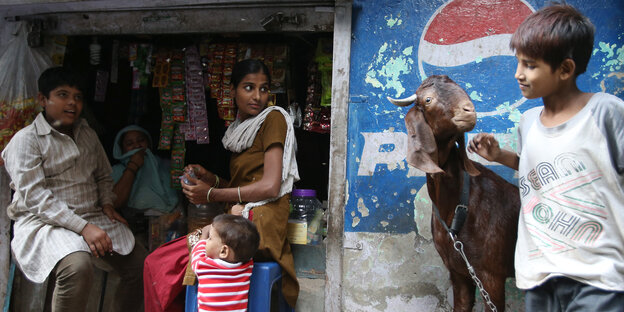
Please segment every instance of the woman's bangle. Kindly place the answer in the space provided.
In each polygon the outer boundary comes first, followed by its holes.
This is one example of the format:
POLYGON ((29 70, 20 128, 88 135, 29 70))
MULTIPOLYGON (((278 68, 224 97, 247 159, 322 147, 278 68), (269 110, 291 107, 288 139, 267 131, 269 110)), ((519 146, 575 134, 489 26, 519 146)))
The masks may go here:
POLYGON ((134 174, 136 177, 137 172, 136 169, 133 169, 127 166, 126 169, 127 170, 128 170, 134 174))
POLYGON ((239 203, 242 203, 241 195, 240 190, 240 186, 237 188, 238 194, 239 203))
POLYGON ((213 187, 216 188, 218 188, 220 180, 218 176, 219 175, 215 175, 216 182, 215 183, 213 187))
POLYGON ((211 187, 208 191, 206 196, 207 202, 208 203, 210 203, 210 194, 214 187, 211 187))

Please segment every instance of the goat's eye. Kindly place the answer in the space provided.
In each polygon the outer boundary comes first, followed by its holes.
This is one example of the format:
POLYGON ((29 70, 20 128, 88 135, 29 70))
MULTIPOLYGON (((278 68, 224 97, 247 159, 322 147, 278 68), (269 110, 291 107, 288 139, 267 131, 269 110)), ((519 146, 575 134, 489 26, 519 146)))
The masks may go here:
POLYGON ((431 97, 427 97, 425 100, 426 103, 431 103, 432 98, 431 97))

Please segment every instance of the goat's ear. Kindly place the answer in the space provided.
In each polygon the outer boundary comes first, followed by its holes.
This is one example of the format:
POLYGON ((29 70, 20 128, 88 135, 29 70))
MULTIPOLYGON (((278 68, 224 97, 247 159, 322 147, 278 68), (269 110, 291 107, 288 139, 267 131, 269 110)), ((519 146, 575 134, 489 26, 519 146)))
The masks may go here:
POLYGON ((427 173, 439 173, 444 171, 436 164, 438 163, 437 154, 437 147, 432 129, 430 127, 427 123, 421 110, 420 111, 416 105, 406 114, 405 121, 408 134, 407 145, 407 155, 406 159, 409 164, 427 173))
POLYGON ((475 167, 473 163, 468 157, 466 151, 464 135, 462 134, 460 138, 457 140, 459 147, 460 157, 462 161, 464 169, 468 174, 472 176, 476 176, 480 174, 480 171, 475 167))

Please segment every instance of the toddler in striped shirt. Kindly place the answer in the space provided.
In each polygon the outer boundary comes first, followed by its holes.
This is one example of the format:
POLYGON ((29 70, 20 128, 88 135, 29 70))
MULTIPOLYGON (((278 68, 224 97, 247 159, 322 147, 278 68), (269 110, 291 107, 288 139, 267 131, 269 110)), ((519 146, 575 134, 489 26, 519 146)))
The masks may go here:
POLYGON ((203 228, 200 240, 192 249, 192 268, 198 278, 198 311, 239 311, 243 312, 247 310, 248 294, 253 265, 252 258, 259 246, 259 234, 255 225, 249 220, 241 216, 223 214, 214 218, 213 222, 203 228))

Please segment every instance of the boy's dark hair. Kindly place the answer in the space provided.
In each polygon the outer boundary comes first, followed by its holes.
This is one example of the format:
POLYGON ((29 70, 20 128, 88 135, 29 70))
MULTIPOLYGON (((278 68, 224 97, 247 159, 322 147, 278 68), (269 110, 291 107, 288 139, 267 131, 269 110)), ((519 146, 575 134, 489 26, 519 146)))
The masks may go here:
POLYGON ((259 246, 260 236, 254 223, 244 217, 228 214, 222 214, 215 217, 212 224, 215 230, 221 238, 222 243, 228 246, 234 251, 235 257, 235 262, 245 262, 250 260, 256 252, 259 246))
POLYGON ((76 88, 84 94, 85 90, 84 78, 76 72, 66 67, 51 67, 42 72, 38 80, 38 91, 42 93, 48 99, 51 91, 60 86, 68 86, 76 88))
POLYGON ((545 7, 535 12, 525 19, 514 33, 510 43, 511 49, 532 58, 541 59, 550 65, 553 71, 559 67, 565 59, 571 58, 576 64, 575 77, 585 72, 593 49, 595 27, 590 20, 572 6, 565 4, 556 3, 550 6, 545 7))

